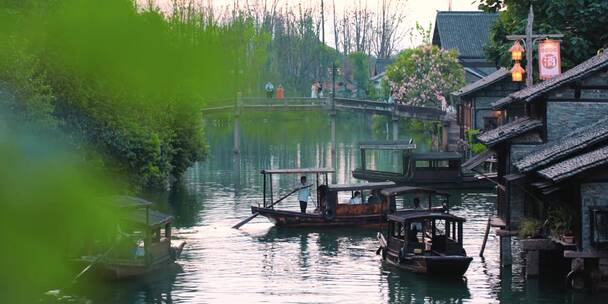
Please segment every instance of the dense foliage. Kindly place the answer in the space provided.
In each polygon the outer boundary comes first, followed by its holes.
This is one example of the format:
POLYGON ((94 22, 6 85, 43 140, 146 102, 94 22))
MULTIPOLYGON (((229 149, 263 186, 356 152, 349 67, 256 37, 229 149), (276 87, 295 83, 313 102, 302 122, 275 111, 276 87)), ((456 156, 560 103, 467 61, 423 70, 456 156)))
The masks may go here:
POLYGON ((495 12, 504 8, 491 30, 491 42, 486 48, 487 55, 502 66, 511 66, 509 50, 513 42, 506 39, 507 34, 524 34, 530 5, 534 8, 534 33, 559 33, 564 34, 561 47, 562 67, 565 70, 570 68, 596 54, 600 48, 608 47, 608 33, 606 29, 608 25, 608 1, 602 0, 581 0, 577 1, 565 0, 554 0, 550 1, 538 0, 482 0, 479 7, 484 10, 495 12))
POLYGON ((353 52, 348 55, 348 62, 350 69, 350 77, 358 89, 357 93, 359 98, 363 98, 366 94, 369 89, 369 78, 370 72, 369 63, 370 59, 365 53, 359 52, 353 52))
POLYGON ((225 83, 242 83, 249 86, 256 70, 265 61, 264 50, 269 36, 256 30, 249 19, 236 15, 228 22, 218 23, 212 17, 189 7, 178 7, 168 16, 153 8, 140 9, 131 0, 108 0, 100 2, 80 0, 59 0, 46 2, 28 1, 2 1, 0 8, 0 90, 11 96, 0 101, 19 122, 30 122, 43 129, 51 129, 67 136, 76 148, 92 152, 85 156, 106 169, 126 175, 135 187, 165 187, 174 178, 179 178, 190 165, 206 155, 199 109, 207 101, 234 96, 236 87, 227 88, 225 83))
POLYGON ((452 92, 464 85, 465 79, 464 70, 457 60, 458 55, 456 50, 444 50, 430 44, 426 44, 416 48, 408 49, 399 54, 395 62, 388 67, 387 72, 387 76, 390 82, 395 100, 402 103, 416 106, 441 107, 441 102, 452 92))

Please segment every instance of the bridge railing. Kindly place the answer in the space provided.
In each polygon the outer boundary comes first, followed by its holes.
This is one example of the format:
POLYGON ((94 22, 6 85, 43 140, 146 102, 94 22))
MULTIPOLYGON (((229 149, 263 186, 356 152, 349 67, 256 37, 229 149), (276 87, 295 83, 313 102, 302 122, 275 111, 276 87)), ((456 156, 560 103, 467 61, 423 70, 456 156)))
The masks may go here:
MULTIPOLYGON (((446 114, 442 110, 434 108, 397 104, 397 109, 395 109, 395 104, 379 101, 365 100, 345 98, 334 98, 336 108, 348 111, 363 111, 383 115, 387 115, 403 117, 409 117, 425 119, 439 119, 446 114)), ((330 107, 330 98, 288 97, 283 99, 259 97, 242 97, 238 103, 238 108, 249 109, 258 109, 273 108, 277 109, 286 108, 315 108, 330 107)), ((233 109, 240 113, 235 104, 225 106, 203 109, 204 112, 215 112, 233 109)))
POLYGON ((326 100, 325 98, 319 98, 297 97, 288 97, 280 99, 275 98, 253 97, 241 98, 242 106, 265 106, 288 105, 315 105, 319 106, 325 104, 326 100))

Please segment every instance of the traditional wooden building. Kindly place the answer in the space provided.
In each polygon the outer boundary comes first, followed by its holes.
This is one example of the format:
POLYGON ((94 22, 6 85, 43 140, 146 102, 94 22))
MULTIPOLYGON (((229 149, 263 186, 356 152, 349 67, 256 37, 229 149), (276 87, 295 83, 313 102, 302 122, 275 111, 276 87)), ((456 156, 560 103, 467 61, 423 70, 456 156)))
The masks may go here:
POLYGON ((499 233, 501 237, 501 257, 505 266, 511 263, 511 237, 516 231, 524 232, 522 243, 526 258, 526 271, 529 276, 539 275, 557 269, 559 265, 566 265, 565 274, 570 270, 568 264, 572 259, 572 271, 567 277, 573 285, 580 286, 582 282, 595 282, 594 287, 608 276, 608 181, 608 53, 601 53, 556 77, 508 95, 492 104, 494 110, 500 110, 508 116, 510 110, 523 107, 526 115, 479 135, 478 139, 496 153, 498 161, 498 181, 502 186, 498 189, 497 217, 503 223, 499 233))
POLYGON ((489 41, 489 31, 491 26, 499 15, 492 13, 487 13, 480 11, 438 11, 436 16, 435 25, 432 38, 432 44, 444 49, 456 49, 459 53, 458 61, 462 64, 465 70, 467 83, 471 83, 491 74, 497 70, 496 64, 486 58, 483 49, 484 45, 489 41))
POLYGON ((465 140, 465 132, 471 129, 475 129, 483 131, 487 131, 505 123, 509 120, 514 120, 524 115, 522 106, 512 108, 509 115, 503 116, 501 111, 494 110, 491 104, 523 88, 522 83, 517 83, 512 81, 508 70, 504 68, 500 69, 478 80, 463 87, 459 90, 451 94, 457 98, 458 123, 460 126, 460 138, 465 140))

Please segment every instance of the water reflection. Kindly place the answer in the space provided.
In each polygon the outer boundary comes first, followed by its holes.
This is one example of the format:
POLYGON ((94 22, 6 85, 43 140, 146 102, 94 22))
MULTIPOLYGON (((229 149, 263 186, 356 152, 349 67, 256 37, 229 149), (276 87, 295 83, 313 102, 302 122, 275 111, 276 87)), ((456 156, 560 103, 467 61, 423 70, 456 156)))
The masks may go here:
POLYGON ((431 277, 421 274, 417 274, 411 273, 397 269, 389 265, 385 265, 381 269, 382 274, 386 276, 388 288, 388 303, 463 303, 468 301, 471 297, 467 284, 466 278, 441 278, 431 277))
MULTIPOLYGON (((232 154, 232 137, 229 122, 208 120, 206 128, 210 149, 209 159, 189 169, 182 184, 177 184, 169 194, 150 195, 152 199, 160 202, 156 209, 174 214, 179 237, 188 243, 180 261, 184 272, 157 281, 129 284, 123 283, 106 285, 90 290, 81 290, 78 294, 94 303, 389 303, 548 302, 572 302, 598 300, 581 295, 524 281, 517 244, 513 242, 514 264, 511 270, 501 270, 498 260, 498 238, 491 233, 483 259, 477 257, 488 217, 494 210, 495 195, 491 193, 451 192, 450 202, 455 215, 467 218, 464 228, 464 249, 474 258, 464 280, 443 281, 383 266, 380 257, 375 255, 377 245, 375 229, 344 228, 332 229, 305 228, 289 229, 275 227, 260 216, 238 230, 229 227, 251 214, 249 206, 262 202, 261 169, 272 167, 322 167, 330 165, 330 144, 327 117, 318 113, 290 115, 275 113, 270 116, 252 116, 242 121, 244 133, 240 156, 232 154)), ((373 119, 375 127, 370 128, 361 117, 338 116, 339 170, 332 182, 352 182, 350 170, 358 166, 357 143, 362 140, 385 139, 387 132, 382 120, 373 119)), ((275 192, 286 193, 295 183, 295 176, 276 176, 274 182, 275 192)), ((389 157, 381 157, 374 160, 379 167, 388 168, 394 165, 389 157)), ((280 207, 298 207, 294 197, 280 207)), ((424 139, 420 134, 407 134, 406 138, 411 137, 424 139)), ((411 198, 405 198, 404 207, 411 203, 411 198)))

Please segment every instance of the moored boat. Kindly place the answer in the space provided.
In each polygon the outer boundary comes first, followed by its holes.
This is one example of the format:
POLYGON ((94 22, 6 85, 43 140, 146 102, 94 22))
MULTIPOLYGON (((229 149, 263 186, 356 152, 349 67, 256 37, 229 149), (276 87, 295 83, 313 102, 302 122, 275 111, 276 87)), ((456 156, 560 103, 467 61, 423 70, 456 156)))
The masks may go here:
POLYGON ((416 145, 408 142, 368 142, 360 143, 360 159, 361 167, 356 169, 352 173, 353 177, 359 179, 372 182, 388 181, 392 181, 399 185, 422 187, 430 187, 438 189, 479 188, 493 189, 495 184, 488 180, 488 176, 463 171, 461 167, 463 158, 461 154, 457 152, 415 152, 416 145), (393 151, 399 153, 402 165, 400 172, 396 172, 384 171, 366 167, 366 155, 367 151, 393 151))
POLYGON ((84 253, 76 259, 77 264, 85 267, 77 276, 76 279, 88 272, 93 272, 99 277, 106 279, 122 279, 139 277, 159 271, 172 268, 179 257, 185 245, 183 241, 172 244, 172 231, 171 224, 173 220, 172 216, 150 209, 151 203, 140 198, 125 196, 111 198, 113 204, 120 208, 122 217, 113 223, 116 227, 112 235, 97 239, 93 239, 89 245, 84 248, 84 253))
MULTIPOLYGON (((378 252, 382 254, 383 261, 396 267, 414 272, 435 275, 461 277, 467 270, 473 258, 467 256, 462 244, 463 236, 463 225, 465 219, 448 213, 448 208, 441 209, 431 207, 431 195, 446 195, 442 193, 427 189, 429 196, 429 208, 421 210, 420 209, 400 210, 388 215, 388 224, 386 237, 378 232, 378 238, 380 245, 378 252)), ((419 189, 405 186, 383 190, 383 194, 389 197, 413 191, 420 191, 419 189)))

